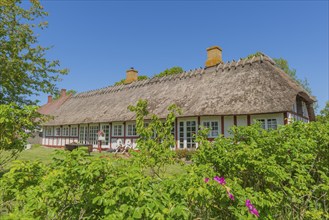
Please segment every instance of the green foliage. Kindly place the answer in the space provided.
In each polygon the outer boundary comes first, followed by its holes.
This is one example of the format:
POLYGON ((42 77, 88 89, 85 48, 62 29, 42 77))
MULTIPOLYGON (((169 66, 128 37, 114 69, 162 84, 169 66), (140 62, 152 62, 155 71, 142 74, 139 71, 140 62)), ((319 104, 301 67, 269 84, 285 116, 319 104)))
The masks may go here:
POLYGON ((30 131, 33 131, 42 121, 42 117, 37 112, 37 108, 32 106, 27 106, 19 107, 15 104, 12 103, 8 105, 0 105, 0 170, 3 168, 4 164, 8 162, 17 156, 19 152, 23 150, 27 140, 30 136, 30 131))
POLYGON ((137 114, 137 130, 141 137, 138 144, 140 152, 131 153, 135 156, 130 158, 102 157, 90 157, 82 150, 78 149, 71 152, 65 151, 59 151, 48 167, 39 162, 16 162, 9 171, 0 180, 0 210, 3 217, 7 219, 154 219, 235 219, 250 217, 244 203, 247 195, 241 187, 230 179, 226 179, 227 186, 220 185, 214 179, 205 184, 204 178, 218 175, 207 163, 199 166, 180 164, 187 171, 178 176, 165 176, 160 172, 165 166, 174 163, 174 153, 169 149, 172 144, 171 128, 176 115, 180 111, 174 106, 170 107, 167 119, 163 122, 154 115, 152 122, 146 127, 143 120, 148 114, 146 101, 139 101, 136 106, 129 107, 137 114), (227 195, 228 191, 233 192, 236 197, 234 201, 230 200, 227 195), (151 170, 155 171, 150 175, 144 171, 151 170), (231 185, 234 190, 227 187, 231 185))
POLYGON ((4 164, 16 156, 22 150, 27 139, 43 120, 41 116, 37 114, 36 107, 28 106, 37 104, 37 101, 33 101, 29 97, 42 93, 53 93, 55 89, 55 83, 59 81, 59 75, 68 73, 66 69, 63 70, 59 69, 59 61, 55 60, 51 61, 46 58, 46 53, 49 48, 40 46, 38 40, 38 35, 34 32, 39 29, 43 29, 47 27, 47 23, 43 19, 47 14, 43 9, 38 0, 32 0, 25 3, 23 8, 21 0, 9 0, 0 5, 0 86, 0 171, 4 164))
POLYGON ((174 66, 174 67, 167 69, 163 71, 158 74, 155 74, 154 78, 155 77, 162 77, 170 75, 178 74, 183 72, 184 71, 181 67, 177 66, 174 66))
POLYGON ((300 85, 310 94, 312 94, 312 91, 308 82, 307 79, 302 80, 298 78, 296 74, 296 70, 289 67, 288 61, 282 58, 273 58, 273 59, 278 67, 280 68, 286 73, 290 76, 300 85))
POLYGON ((325 107, 320 111, 320 115, 317 116, 317 120, 324 122, 329 122, 329 101, 327 101, 325 107))
POLYGON ((192 159, 192 157, 195 153, 196 152, 195 150, 181 149, 177 149, 176 151, 175 149, 176 156, 178 159, 182 159, 184 158, 188 161, 192 159))
POLYGON ((175 122, 176 114, 180 114, 180 110, 176 105, 171 105, 168 109, 169 113, 167 117, 165 122, 163 122, 155 115, 151 116, 151 121, 146 127, 144 121, 145 117, 148 117, 147 104, 148 106, 147 100, 140 100, 136 106, 129 106, 128 108, 132 111, 136 113, 136 130, 140 137, 137 142, 138 147, 140 150, 139 163, 151 169, 152 175, 156 175, 160 177, 164 170, 166 164, 174 163, 173 157, 174 153, 170 147, 175 145, 175 139, 171 132, 172 131, 174 122, 175 122))
POLYGON ((247 192, 252 192, 253 201, 259 210, 263 218, 272 219, 325 219, 329 217, 328 208, 329 197, 327 196, 329 192, 329 123, 316 122, 308 123, 296 122, 292 124, 280 127, 276 130, 267 131, 262 129, 257 125, 245 127, 234 127, 233 132, 234 138, 217 138, 214 143, 210 143, 202 137, 198 137, 199 147, 198 153, 194 158, 194 162, 199 165, 208 163, 216 171, 240 184, 247 192))
MULTIPOLYGON (((167 69, 162 72, 158 74, 155 74, 154 77, 162 77, 170 75, 182 73, 184 71, 181 67, 175 66, 174 67, 167 69)), ((138 76, 137 82, 138 81, 145 80, 149 78, 147 77, 149 76, 144 75, 138 76)), ((125 79, 123 79, 119 81, 114 84, 115 86, 119 85, 123 85, 125 83, 125 79)))
POLYGON ((258 51, 256 53, 248 55, 245 59, 250 59, 254 57, 258 57, 264 54, 258 51))
MULTIPOLYGON (((148 76, 144 75, 140 75, 142 76, 138 76, 137 81, 140 81, 148 79, 148 76)), ((123 79, 119 81, 114 84, 115 86, 120 85, 126 84, 125 83, 125 79, 123 79)))
MULTIPOLYGON (((58 100, 56 99, 60 98, 60 91, 57 90, 54 95, 53 98, 53 100, 58 100)), ((68 95, 72 95, 70 94, 75 95, 77 92, 75 90, 70 90, 66 91, 67 96, 68 95)))
POLYGON ((66 69, 62 70, 58 69, 59 65, 59 60, 52 61, 46 60, 45 53, 50 49, 47 47, 43 47, 38 44, 38 36, 34 32, 37 28, 42 29, 47 28, 47 22, 42 20, 47 14, 37 0, 30 2, 28 9, 21 7, 22 1, 20 0, 8 1, 8 4, 0 6, 0 67, 1 71, 0 80, 0 104, 8 104, 13 102, 19 105, 28 104, 36 104, 36 102, 27 98, 32 95, 37 95, 41 92, 48 93, 53 93, 55 86, 55 82, 59 81, 59 75, 68 73, 66 69))

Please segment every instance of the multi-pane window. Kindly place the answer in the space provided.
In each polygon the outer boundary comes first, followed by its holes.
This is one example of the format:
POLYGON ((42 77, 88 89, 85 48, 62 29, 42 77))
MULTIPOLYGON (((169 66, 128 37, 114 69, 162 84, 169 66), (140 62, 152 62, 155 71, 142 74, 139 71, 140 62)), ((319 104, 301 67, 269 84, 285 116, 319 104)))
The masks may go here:
POLYGON ((61 134, 61 128, 60 127, 56 127, 55 130, 55 136, 60 136, 61 134))
POLYGON ((113 127, 113 136, 123 136, 123 125, 121 124, 114 124, 113 127))
POLYGON ((275 119, 257 119, 257 121, 261 123, 261 127, 264 129, 268 129, 266 130, 273 129, 277 129, 277 120, 275 119))
POLYGON ((194 121, 186 121, 186 143, 187 141, 186 146, 188 148, 195 148, 196 146, 195 140, 196 128, 196 122, 194 121))
POLYGON ((179 123, 179 148, 195 148, 196 146, 195 139, 195 135, 197 130, 196 121, 183 121, 179 123))
POLYGON ((136 136, 137 134, 136 129, 136 125, 134 124, 128 124, 127 127, 127 135, 130 136, 136 136))
POLYGON ((69 127, 68 126, 64 126, 62 130, 62 136, 69 136, 69 127))
POLYGON ((109 143, 109 125, 102 124, 101 126, 101 130, 103 131, 105 137, 105 141, 102 142, 103 145, 108 145, 109 143))
POLYGON ((90 125, 89 128, 89 139, 91 144, 96 145, 97 145, 98 140, 98 136, 99 126, 97 125, 90 125))
POLYGON ((71 129, 71 136, 75 136, 74 137, 78 136, 78 130, 77 126, 72 126, 71 129))
POLYGON ((53 128, 51 127, 46 127, 45 132, 46 130, 46 136, 52 136, 53 134, 53 128))
POLYGON ((262 128, 265 129, 266 129, 265 119, 258 119, 257 121, 260 123, 262 128))
POLYGON ((219 125, 218 121, 205 121, 204 123, 203 121, 203 126, 210 129, 208 135, 209 138, 213 138, 218 136, 219 134, 219 125))
POLYGON ((184 148, 184 135, 185 137, 184 133, 184 129, 185 131, 184 126, 184 122, 180 122, 179 125, 179 148, 184 148))
POLYGON ((267 119, 267 129, 277 129, 277 120, 275 119, 267 119))
POLYGON ((87 144, 87 140, 88 128, 87 126, 80 126, 79 135, 79 142, 83 144, 87 144))

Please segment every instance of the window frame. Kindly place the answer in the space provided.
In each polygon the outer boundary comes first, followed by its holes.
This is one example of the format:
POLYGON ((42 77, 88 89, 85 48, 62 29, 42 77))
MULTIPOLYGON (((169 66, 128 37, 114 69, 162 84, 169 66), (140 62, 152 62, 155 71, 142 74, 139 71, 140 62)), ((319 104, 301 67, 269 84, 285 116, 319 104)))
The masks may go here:
POLYGON ((263 129, 266 130, 276 130, 278 127, 278 120, 275 118, 260 118, 256 119, 256 121, 261 123, 263 129), (272 124, 270 128, 269 126, 269 122, 271 121, 275 121, 275 128, 272 128, 272 124))
POLYGON ((70 136, 74 137, 78 137, 79 136, 78 133, 78 126, 76 125, 72 126, 70 128, 70 136), (73 129, 75 129, 75 134, 73 134, 73 129))
POLYGON ((53 127, 46 127, 45 130, 45 136, 48 137, 55 135, 54 134, 54 132, 53 134, 54 130, 53 127), (48 133, 50 130, 50 134, 48 133))
POLYGON ((136 123, 127 123, 126 126, 126 133, 127 135, 125 136, 134 137, 138 136, 137 134, 136 123))
POLYGON ((63 126, 62 129, 62 136, 66 137, 70 136, 70 127, 68 126, 63 126))
POLYGON ((54 128, 54 136, 58 137, 61 136, 61 129, 62 131, 61 127, 57 126, 54 128), (59 129, 59 134, 57 134, 57 129, 59 129))
POLYGON ((113 123, 112 126, 112 137, 123 137, 124 135, 124 124, 122 123, 113 123), (117 126, 120 126, 121 127, 120 132, 122 133, 120 134, 117 133, 117 135, 115 132, 119 131, 119 130, 114 128, 117 126))
POLYGON ((206 120, 202 120, 201 124, 202 124, 203 127, 207 128, 211 128, 209 131, 208 136, 208 138, 217 138, 221 133, 220 127, 220 123, 219 120, 215 120, 210 119, 206 120), (216 131, 216 130, 215 130, 211 127, 213 126, 212 123, 217 123, 217 129, 217 135, 213 135, 213 131, 216 131), (210 127, 205 126, 205 123, 209 123, 210 127))

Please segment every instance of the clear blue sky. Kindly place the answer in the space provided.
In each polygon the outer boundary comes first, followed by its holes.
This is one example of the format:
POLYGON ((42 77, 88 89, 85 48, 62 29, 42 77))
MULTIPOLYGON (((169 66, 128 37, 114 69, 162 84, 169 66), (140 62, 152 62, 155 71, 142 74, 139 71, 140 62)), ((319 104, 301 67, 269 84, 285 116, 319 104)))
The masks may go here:
MULTIPOLYGON (((213 45, 220 45, 223 49, 223 61, 235 60, 260 50, 271 57, 277 58, 282 57, 288 60, 291 67, 297 70, 298 77, 302 79, 307 78, 319 104, 319 109, 323 108, 328 99, 328 10, 328 1, 272 1, 268 2, 250 1, 177 1, 76 1, 43 1, 43 5, 48 13, 49 28, 41 33, 40 40, 41 44, 55 46, 46 54, 50 59, 60 59, 62 67, 70 68, 69 75, 62 77, 63 81, 58 84, 58 88, 74 89, 79 92, 96 89, 108 86, 125 77, 125 72, 128 68, 133 67, 138 70, 140 75, 146 75, 151 76, 173 66, 180 66, 187 70, 203 66, 206 59, 206 48, 213 45)), ((43 105, 46 101, 47 94, 38 97, 43 105)))

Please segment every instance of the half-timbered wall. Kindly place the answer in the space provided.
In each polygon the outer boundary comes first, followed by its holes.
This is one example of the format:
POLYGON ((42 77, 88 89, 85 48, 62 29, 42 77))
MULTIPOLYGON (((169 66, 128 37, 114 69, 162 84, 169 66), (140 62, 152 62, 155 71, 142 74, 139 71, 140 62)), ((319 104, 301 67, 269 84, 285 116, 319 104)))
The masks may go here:
MULTIPOLYGON (((285 121, 285 116, 288 120, 300 120, 305 122, 309 121, 307 117, 298 115, 293 113, 288 112, 286 113, 260 114, 254 115, 221 116, 207 116, 191 117, 177 118, 172 132, 175 136, 176 140, 176 149, 193 149, 198 147, 193 136, 196 134, 201 126, 210 128, 208 136, 209 140, 212 140, 219 135, 226 137, 230 136, 229 130, 235 125, 238 126, 246 126, 254 123, 258 121, 263 125, 264 129, 275 129, 278 125, 283 125, 285 121)), ((46 146, 60 147, 73 142, 79 142, 85 144, 92 144, 96 149, 97 145, 98 131, 101 129, 105 134, 105 141, 102 142, 102 149, 110 148, 115 149, 121 145, 127 145, 136 149, 136 145, 138 137, 134 121, 130 121, 128 122, 119 122, 103 123, 85 124, 65 126, 45 127, 42 140, 42 144, 46 146)))

